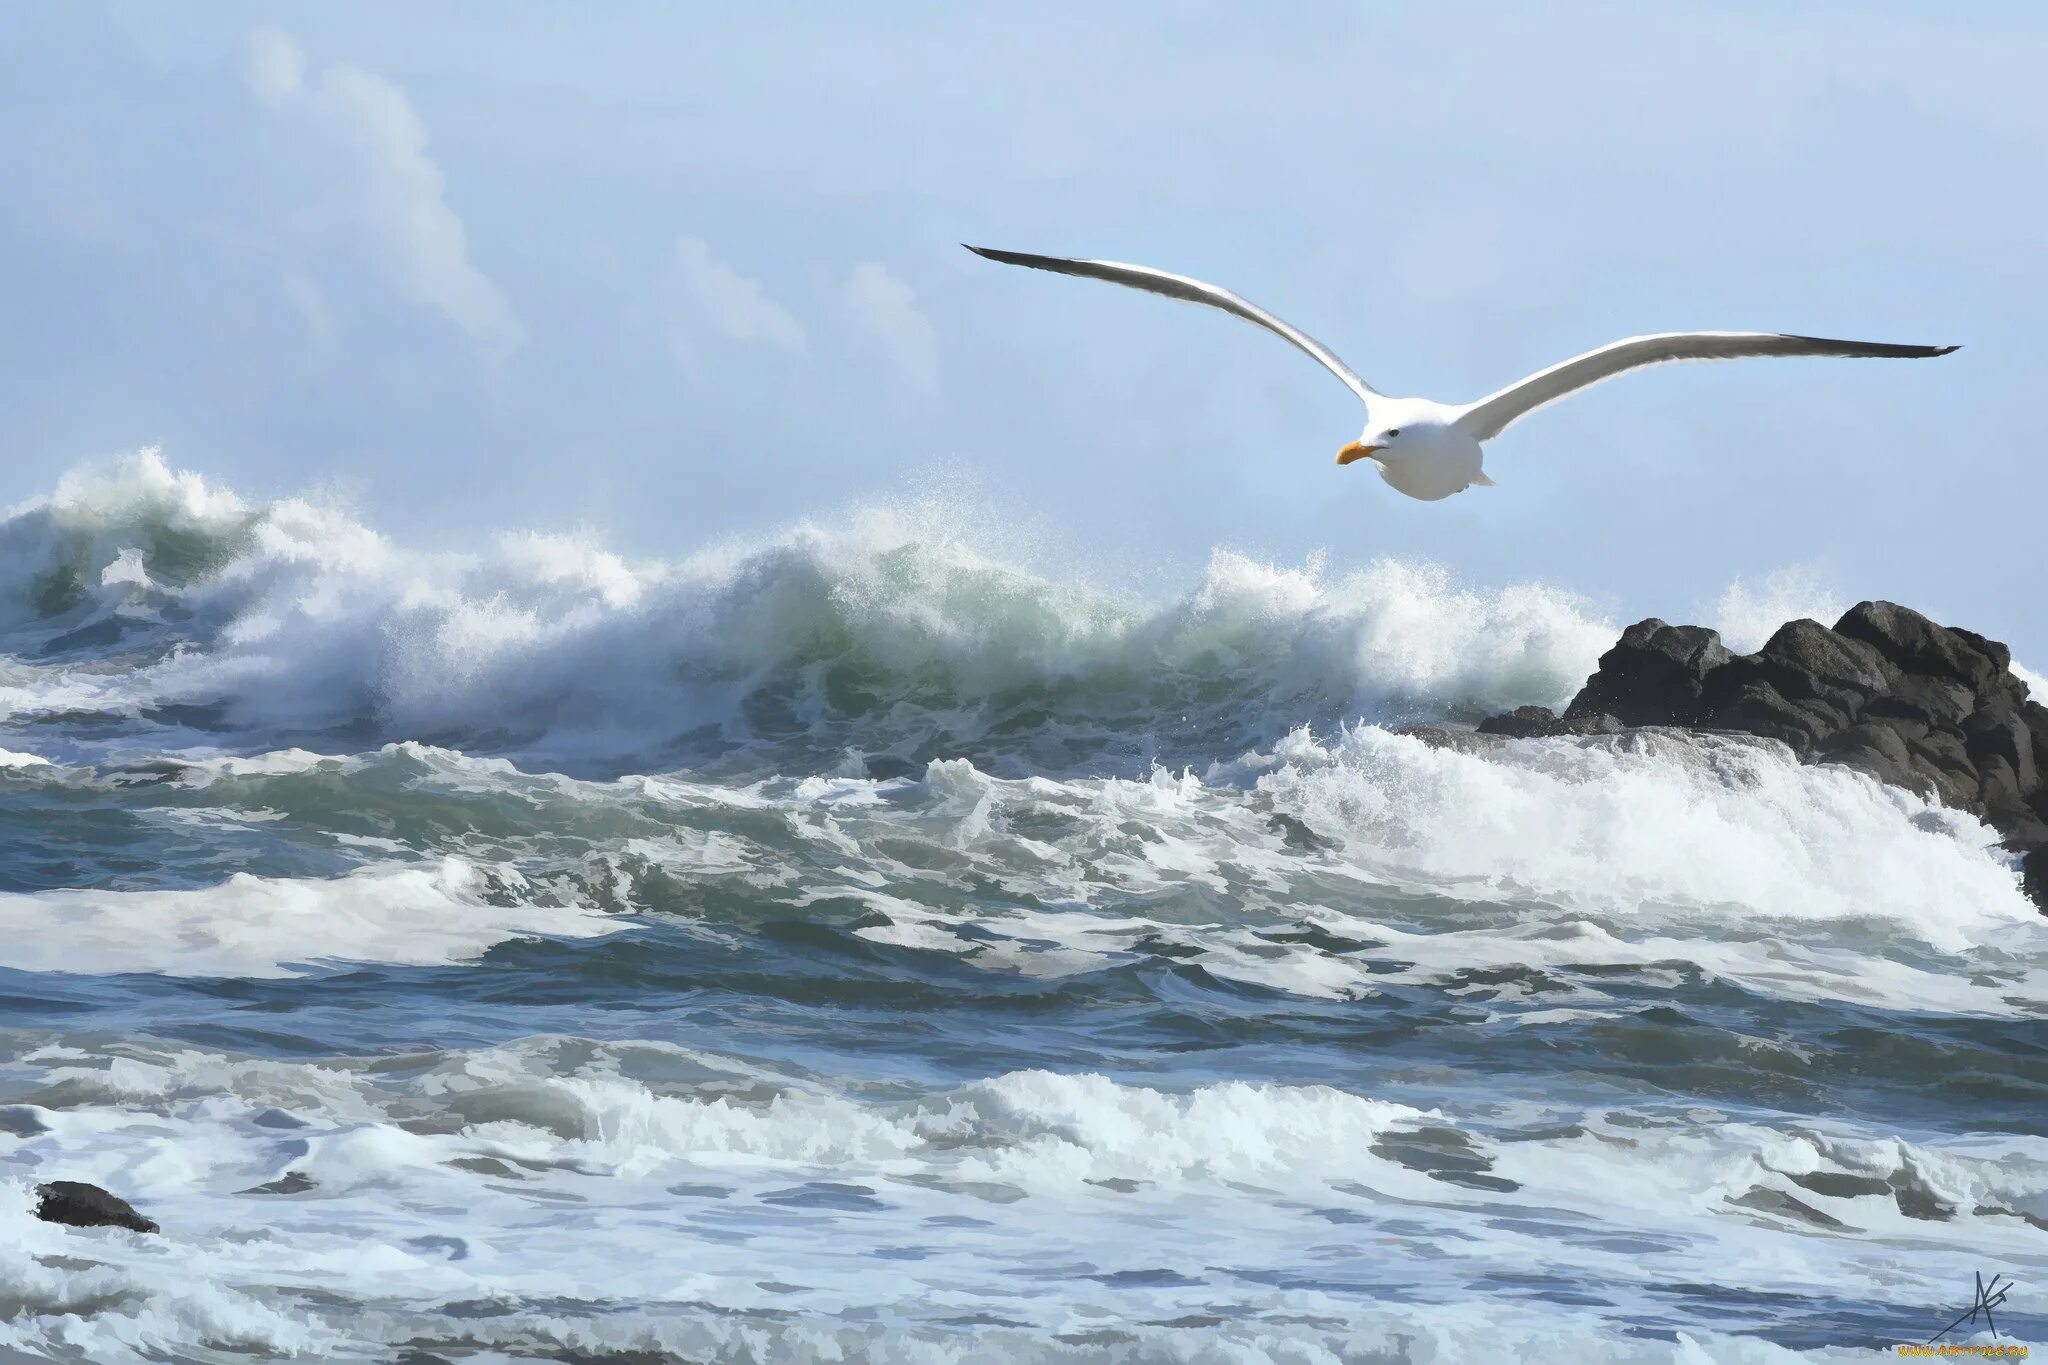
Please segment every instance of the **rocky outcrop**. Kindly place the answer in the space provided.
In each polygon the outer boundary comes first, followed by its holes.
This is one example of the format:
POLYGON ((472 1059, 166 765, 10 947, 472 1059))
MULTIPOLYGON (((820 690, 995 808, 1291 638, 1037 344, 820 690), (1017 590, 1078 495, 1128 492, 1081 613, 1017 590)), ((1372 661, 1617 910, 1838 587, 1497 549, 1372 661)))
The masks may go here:
POLYGON ((145 1233, 160 1232, 158 1224, 135 1210, 132 1205, 98 1186, 77 1181, 53 1181, 39 1185, 36 1216, 43 1221, 79 1227, 114 1226, 145 1233))
POLYGON ((1830 627, 1808 619, 1787 623, 1755 654, 1733 655, 1712 630, 1649 619, 1630 626, 1560 717, 1542 707, 1524 707, 1481 722, 1481 731, 1514 736, 1590 733, 1635 726, 1667 726, 1749 734, 1781 741, 1807 761, 1840 763, 1977 815, 1999 832, 2009 848, 2024 852, 2024 884, 2029 895, 2048 912, 2048 712, 2010 671, 2010 654, 2005 645, 1966 630, 1942 626, 1894 602, 1865 601, 1830 627))

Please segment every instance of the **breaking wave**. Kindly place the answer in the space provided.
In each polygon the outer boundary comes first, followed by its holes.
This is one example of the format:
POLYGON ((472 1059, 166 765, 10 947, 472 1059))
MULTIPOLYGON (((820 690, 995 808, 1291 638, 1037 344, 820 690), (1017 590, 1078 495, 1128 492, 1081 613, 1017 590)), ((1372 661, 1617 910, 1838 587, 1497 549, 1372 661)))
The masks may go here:
POLYGON ((1218 550, 1197 584, 1160 606, 1049 581, 932 529, 961 521, 933 504, 869 508, 830 528, 811 525, 670 560, 630 562, 585 538, 508 534, 478 556, 405 551, 337 509, 299 498, 255 507, 148 452, 63 485, 0 521, 0 622, 18 662, 0 697, 12 715, 102 713, 140 724, 372 742, 410 738, 574 762, 774 764, 767 750, 913 764, 955 754, 1037 768, 1197 759, 1349 718, 1472 717, 1507 706, 1568 698, 1616 631, 1571 595, 1533 584, 1486 592, 1457 586, 1441 568, 1382 560, 1352 574, 1274 565, 1218 550))

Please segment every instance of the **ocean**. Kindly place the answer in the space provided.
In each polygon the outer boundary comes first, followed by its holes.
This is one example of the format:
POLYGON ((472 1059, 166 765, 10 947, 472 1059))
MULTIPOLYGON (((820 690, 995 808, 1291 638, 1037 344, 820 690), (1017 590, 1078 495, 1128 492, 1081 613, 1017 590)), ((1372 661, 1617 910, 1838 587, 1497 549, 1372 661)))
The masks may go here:
MULTIPOLYGON (((2048 927, 1977 820, 1755 741, 1658 733, 1488 742, 1460 728, 1500 708, 1569 699, 1620 626, 1553 588, 1469 589, 1430 565, 1279 566, 1220 550, 1191 581, 1148 595, 1066 580, 978 542, 940 507, 886 506, 640 562, 587 537, 507 534, 466 555, 411 549, 317 498, 257 503, 149 452, 86 468, 0 518, 0 1292, 5 1359, 200 1361, 1262 1362, 1855 1360, 1939 1333, 1995 1273, 2018 1282, 2003 1308, 1943 1340, 2048 1342, 2048 927), (36 1183, 95 1181, 162 1224, 158 1236, 37 1222, 36 1183)), ((1730 591, 1720 625, 1747 648, 1797 608, 1730 591)))

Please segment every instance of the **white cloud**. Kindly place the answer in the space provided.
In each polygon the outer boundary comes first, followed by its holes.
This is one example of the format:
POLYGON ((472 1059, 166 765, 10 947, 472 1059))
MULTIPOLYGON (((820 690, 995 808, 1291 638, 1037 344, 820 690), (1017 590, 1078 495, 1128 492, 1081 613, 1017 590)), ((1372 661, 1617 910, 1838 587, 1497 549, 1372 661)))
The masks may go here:
POLYGON ((761 285, 718 257, 706 241, 690 236, 677 237, 657 286, 669 343, 678 364, 687 367, 700 359, 708 335, 745 343, 768 345, 796 356, 808 352, 808 338, 804 327, 790 311, 766 295, 761 285))
POLYGON ((266 27, 249 36, 246 75, 251 89, 268 108, 306 123, 332 160, 335 219, 350 225, 372 263, 410 300, 443 316, 489 353, 503 355, 521 344, 525 332, 499 288, 471 261, 464 224, 446 201, 444 176, 429 152, 424 129, 404 92, 382 76, 348 65, 330 66, 309 82, 302 53, 289 36, 266 27))
POLYGON ((247 76, 252 90, 268 106, 278 108, 303 89, 304 58, 294 41, 276 28, 263 27, 249 35, 247 47, 247 76))
POLYGON ((912 388, 924 395, 936 394, 938 387, 938 361, 936 337, 931 323, 917 307, 913 288, 876 262, 857 263, 844 288, 844 297, 857 323, 882 345, 884 354, 912 388))

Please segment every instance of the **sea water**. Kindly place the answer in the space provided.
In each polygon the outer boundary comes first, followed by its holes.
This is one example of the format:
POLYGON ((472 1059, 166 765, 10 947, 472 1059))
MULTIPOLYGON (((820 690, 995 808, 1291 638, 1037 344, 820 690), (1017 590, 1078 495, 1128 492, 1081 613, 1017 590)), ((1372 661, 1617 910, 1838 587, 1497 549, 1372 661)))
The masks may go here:
MULTIPOLYGON (((1194 1362, 1847 1360, 1933 1335, 1970 1306, 1975 1274, 2015 1276, 1999 1340, 2048 1338, 2048 933, 1991 832, 1972 818, 1757 741, 1662 734, 1500 742, 1459 728, 1494 709, 1569 699, 1617 628, 1554 589, 1463 590, 1432 568, 1381 561, 1347 575, 1218 553, 1191 585, 1137 599, 1035 573, 917 509, 876 509, 661 561, 628 562, 589 538, 505 535, 473 555, 414 552, 316 500, 255 504, 152 453, 81 471, 0 519, 0 1301, 0 1352, 74 1360, 1194 1362), (160 1235, 36 1222, 36 1182, 88 1179, 136 1202, 160 1235)), ((1795 609, 1735 591, 1720 622, 1748 646, 1795 609)), ((1994 1341, 1980 1318, 1944 1340, 1994 1341)))

